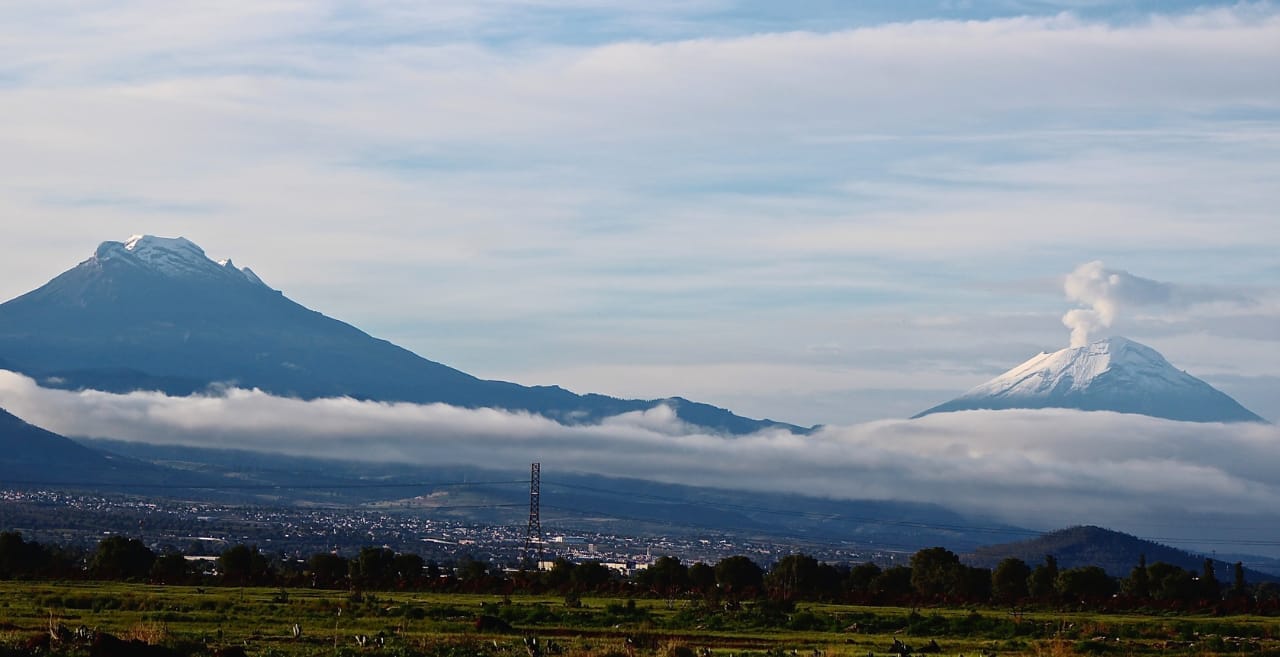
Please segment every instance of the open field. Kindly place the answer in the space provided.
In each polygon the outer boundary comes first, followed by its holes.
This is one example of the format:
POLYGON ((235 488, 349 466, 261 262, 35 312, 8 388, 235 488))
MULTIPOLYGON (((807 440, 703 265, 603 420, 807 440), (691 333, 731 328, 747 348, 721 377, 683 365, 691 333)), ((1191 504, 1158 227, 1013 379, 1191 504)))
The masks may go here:
MULTIPOLYGON (((1058 655, 1184 654, 1189 655, 1280 655, 1280 619, 1251 616, 1166 616, 1035 611, 1015 617, 1008 609, 912 609, 802 603, 794 609, 752 604, 734 612, 689 600, 621 599, 583 598, 580 607, 568 607, 563 597, 511 596, 417 593, 366 593, 305 589, 176 587, 110 583, 0 582, 0 645, 8 651, 60 624, 71 630, 84 627, 174 648, 181 654, 212 654, 215 649, 242 646, 249 655, 423 654, 441 657, 529 657, 524 637, 538 637, 545 653, 589 657, 640 655, 742 657, 849 657, 889 653, 895 637, 917 650, 935 641, 941 654, 1058 655), (370 637, 362 648, 356 636, 370 637), (294 623, 302 630, 295 639, 294 623)), ((70 640, 53 646, 55 654, 88 654, 87 643, 70 640)))

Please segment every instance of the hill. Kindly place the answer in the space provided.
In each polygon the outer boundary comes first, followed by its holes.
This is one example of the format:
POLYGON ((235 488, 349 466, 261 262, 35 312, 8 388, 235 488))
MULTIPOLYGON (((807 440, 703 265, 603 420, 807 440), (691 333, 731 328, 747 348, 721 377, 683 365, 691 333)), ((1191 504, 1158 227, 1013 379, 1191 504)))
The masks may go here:
MULTIPOLYGON (((1046 533, 1033 539, 978 548, 967 558, 972 564, 985 567, 993 567, 1005 558, 1012 557, 1020 559, 1033 566, 1043 562, 1045 555, 1053 555, 1062 569, 1094 565, 1102 567, 1108 574, 1118 577, 1127 576, 1144 554, 1148 563, 1163 562, 1196 572, 1202 569, 1205 557, 1123 533, 1094 526, 1079 526, 1046 533)), ((1275 581, 1278 577, 1255 570, 1245 569, 1249 581, 1275 581)), ((1220 578, 1231 572, 1233 564, 1215 560, 1215 571, 1220 578)))

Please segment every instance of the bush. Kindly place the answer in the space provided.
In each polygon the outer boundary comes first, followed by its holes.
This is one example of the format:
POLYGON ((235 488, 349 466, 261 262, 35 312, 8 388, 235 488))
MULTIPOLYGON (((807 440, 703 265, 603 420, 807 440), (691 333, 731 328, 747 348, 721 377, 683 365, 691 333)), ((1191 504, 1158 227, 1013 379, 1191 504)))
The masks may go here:
POLYGON ((1116 647, 1102 641, 1088 640, 1084 640, 1075 643, 1075 650, 1083 654, 1097 655, 1109 653, 1114 651, 1116 647))
POLYGON ((831 617, 821 616, 807 610, 803 610, 792 615, 787 625, 789 629, 797 631, 817 631, 827 629, 831 624, 831 617))
POLYGON ((662 646, 659 652, 661 657, 695 657, 695 653, 693 649, 688 646, 681 643, 670 642, 662 646))

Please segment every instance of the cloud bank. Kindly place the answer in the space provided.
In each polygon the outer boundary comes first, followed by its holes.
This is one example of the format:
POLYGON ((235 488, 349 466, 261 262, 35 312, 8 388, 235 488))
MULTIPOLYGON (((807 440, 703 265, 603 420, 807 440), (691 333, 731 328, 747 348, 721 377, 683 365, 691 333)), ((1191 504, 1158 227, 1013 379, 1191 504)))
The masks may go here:
POLYGON ((563 425, 539 416, 491 409, 360 401, 341 398, 302 401, 234 387, 211 394, 176 397, 146 391, 123 394, 45 389, 23 375, 0 370, 0 406, 27 420, 63 434, 166 444, 268 451, 316 457, 429 464, 461 463, 515 469, 540 460, 547 470, 579 471, 730 488, 804 493, 842 499, 887 499, 929 502, 1042 529, 1093 522, 1152 536, 1152 521, 1193 517, 1274 518, 1280 505, 1280 430, 1270 425, 1181 423, 1139 416, 1057 410, 967 412, 822 429, 809 437, 774 430, 736 438, 711 434, 683 423, 666 407, 612 417, 594 425, 563 425))

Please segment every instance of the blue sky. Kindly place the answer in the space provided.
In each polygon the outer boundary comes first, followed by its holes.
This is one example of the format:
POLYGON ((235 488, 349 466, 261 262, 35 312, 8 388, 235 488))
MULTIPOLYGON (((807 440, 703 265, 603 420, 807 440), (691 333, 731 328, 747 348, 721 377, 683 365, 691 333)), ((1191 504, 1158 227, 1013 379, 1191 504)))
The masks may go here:
POLYGON ((1087 261, 1198 291, 1189 303, 1124 306, 1110 329, 1151 345, 1272 420, 1280 418, 1280 9, 1275 3, 1101 2, 648 2, 501 0, 457 2, 226 2, 182 9, 164 2, 122 0, 108 3, 8 2, 0 15, 14 29, 0 37, 0 298, 16 297, 90 255, 98 242, 141 233, 188 237, 216 258, 232 257, 293 298, 437 360, 482 376, 635 397, 684 396, 800 424, 855 422, 912 415, 1044 350, 1067 346, 1065 276, 1087 261))

